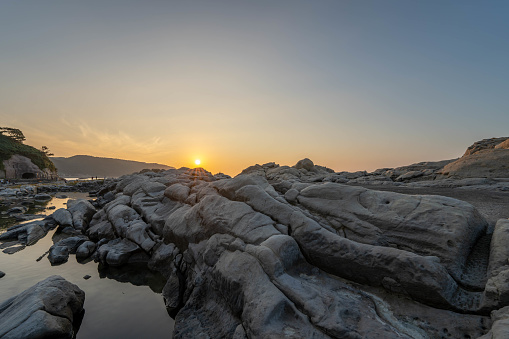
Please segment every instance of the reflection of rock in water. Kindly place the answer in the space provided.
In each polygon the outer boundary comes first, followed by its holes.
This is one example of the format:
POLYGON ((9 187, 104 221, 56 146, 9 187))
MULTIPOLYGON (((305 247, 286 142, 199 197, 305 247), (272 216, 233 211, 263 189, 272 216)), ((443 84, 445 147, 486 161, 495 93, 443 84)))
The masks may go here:
POLYGON ((149 286, 151 290, 157 293, 161 293, 166 281, 166 279, 159 273, 151 270, 144 264, 130 264, 119 267, 115 267, 103 264, 99 264, 98 269, 100 278, 106 278, 125 283, 130 283, 136 286, 149 286))

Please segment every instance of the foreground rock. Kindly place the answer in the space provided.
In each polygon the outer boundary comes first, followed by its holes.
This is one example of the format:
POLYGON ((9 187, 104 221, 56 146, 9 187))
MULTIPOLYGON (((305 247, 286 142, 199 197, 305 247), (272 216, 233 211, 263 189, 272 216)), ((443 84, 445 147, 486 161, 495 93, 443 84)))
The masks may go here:
POLYGON ((83 311, 85 293, 75 285, 68 282, 60 276, 51 276, 26 290, 18 295, 11 298, 0 304, 0 338, 73 338, 79 327, 83 311))
MULTIPOLYGON (((149 267, 160 272, 167 280, 163 293, 168 310, 176 319, 174 337, 182 338, 203 336, 233 338, 305 337, 324 338, 421 338, 442 336, 445 330, 453 337, 478 337, 487 333, 491 325, 490 311, 509 305, 503 294, 498 294, 489 286, 503 283, 505 268, 503 261, 503 234, 492 245, 492 260, 476 261, 473 254, 487 235, 488 223, 472 205, 455 199, 435 196, 411 196, 344 185, 325 180, 334 173, 305 159, 292 167, 270 164, 253 166, 234 178, 216 177, 205 171, 184 169, 141 173, 120 178, 117 184, 101 190, 97 200, 100 208, 82 230, 89 238, 78 250, 82 259, 90 255, 104 265, 113 267, 134 263, 148 263, 149 267)), ((501 234, 505 226, 499 224, 496 231, 501 234)))
MULTIPOLYGON (((251 166, 234 178, 209 173, 202 169, 173 169, 155 172, 145 171, 124 177, 100 188, 96 202, 70 203, 67 209, 56 211, 52 217, 60 227, 80 233, 56 243, 50 251, 50 260, 64 260, 75 251, 80 259, 91 258, 112 269, 122 265, 143 264, 163 275, 167 282, 162 291, 168 311, 176 319, 174 337, 246 338, 438 338, 442 337, 475 338, 499 331, 491 323, 505 324, 505 316, 488 316, 504 313, 503 308, 509 305, 508 223, 504 220, 491 224, 469 203, 446 197, 413 195, 378 191, 352 185, 364 182, 382 182, 392 185, 422 184, 438 176, 439 170, 450 162, 422 163, 400 170, 383 169, 374 173, 335 173, 304 158, 293 166, 280 166, 274 163, 251 166)), ((491 179, 449 179, 432 181, 458 185, 492 185, 491 179)), ((9 229, 10 237, 23 237, 27 230, 9 229)))

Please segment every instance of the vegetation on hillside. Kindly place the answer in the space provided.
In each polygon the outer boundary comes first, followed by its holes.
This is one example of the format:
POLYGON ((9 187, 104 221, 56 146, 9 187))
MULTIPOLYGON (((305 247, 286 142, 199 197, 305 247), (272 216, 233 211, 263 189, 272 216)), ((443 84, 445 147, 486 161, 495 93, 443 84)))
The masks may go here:
POLYGON ((31 146, 23 144, 25 138, 23 134, 20 130, 6 127, 0 127, 0 170, 4 170, 3 161, 8 160, 12 155, 16 154, 24 156, 28 158, 37 166, 42 170, 46 168, 52 171, 56 171, 55 165, 53 163, 47 156, 47 152, 39 150, 31 146))

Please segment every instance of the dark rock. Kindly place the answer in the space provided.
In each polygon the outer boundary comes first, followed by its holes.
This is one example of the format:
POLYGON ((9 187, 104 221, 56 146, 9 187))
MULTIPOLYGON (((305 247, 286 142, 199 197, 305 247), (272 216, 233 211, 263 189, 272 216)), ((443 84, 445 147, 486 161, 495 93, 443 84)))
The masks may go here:
POLYGON ((8 210, 7 209, 7 214, 11 215, 16 214, 20 214, 24 213, 28 211, 28 208, 24 206, 16 206, 18 207, 13 207, 8 210))
POLYGON ((34 200, 39 201, 47 201, 52 199, 53 198, 49 195, 44 193, 39 193, 41 194, 37 194, 34 196, 34 200))
POLYGON ((18 252, 24 249, 25 247, 25 245, 18 245, 20 246, 15 246, 9 247, 3 250, 2 252, 8 254, 13 254, 18 252))
POLYGON ((87 280, 91 278, 91 276, 90 275, 86 275, 82 278, 86 280, 87 280))
POLYGON ((74 236, 76 237, 71 237, 58 241, 55 245, 51 246, 49 251, 48 258, 52 265, 58 265, 67 262, 69 254, 74 254, 82 243, 83 243, 88 239, 84 236, 74 236))
POLYGON ((0 304, 0 338, 73 338, 83 312, 85 293, 75 285, 68 282, 60 276, 52 276, 0 304))
POLYGON ((52 215, 53 218, 58 225, 65 226, 73 226, 72 214, 66 209, 62 208, 56 210, 52 215))
POLYGON ((96 248, 96 244, 94 242, 90 241, 85 241, 80 245, 76 251, 76 258, 80 260, 86 259, 92 255, 96 248))
POLYGON ((140 248, 134 243, 126 239, 115 239, 97 248, 98 259, 101 263, 105 263, 109 265, 116 266, 122 265, 128 263, 131 256, 136 253, 140 251, 140 248))
POLYGON ((3 278, 5 275, 5 273, 1 271, 0 272, 0 278, 3 278))

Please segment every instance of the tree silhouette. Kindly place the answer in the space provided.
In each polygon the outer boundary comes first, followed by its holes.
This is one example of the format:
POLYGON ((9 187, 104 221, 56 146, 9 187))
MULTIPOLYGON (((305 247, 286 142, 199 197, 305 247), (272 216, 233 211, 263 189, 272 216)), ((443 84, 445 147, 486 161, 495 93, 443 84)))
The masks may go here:
POLYGON ((24 135, 21 130, 13 128, 7 127, 0 127, 0 134, 8 137, 19 143, 23 143, 26 139, 24 135))
POLYGON ((45 154, 45 155, 49 157, 49 156, 53 156, 54 154, 50 152, 49 148, 46 146, 42 146, 41 148, 41 152, 45 154))

